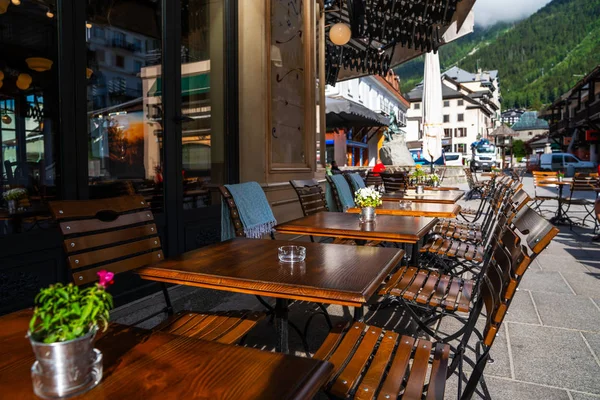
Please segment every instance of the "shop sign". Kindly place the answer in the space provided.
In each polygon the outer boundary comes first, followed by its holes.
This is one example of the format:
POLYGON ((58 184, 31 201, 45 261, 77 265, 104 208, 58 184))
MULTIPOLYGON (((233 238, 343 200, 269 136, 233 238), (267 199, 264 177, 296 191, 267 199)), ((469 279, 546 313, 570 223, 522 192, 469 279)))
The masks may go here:
POLYGON ((594 130, 586 130, 585 133, 585 140, 588 141, 596 141, 600 140, 600 131, 594 130))

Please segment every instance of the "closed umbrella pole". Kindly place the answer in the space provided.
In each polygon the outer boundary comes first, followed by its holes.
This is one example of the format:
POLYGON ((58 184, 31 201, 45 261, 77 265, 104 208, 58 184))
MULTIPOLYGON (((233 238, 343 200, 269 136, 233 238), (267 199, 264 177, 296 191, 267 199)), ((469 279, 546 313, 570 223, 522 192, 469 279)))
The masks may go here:
POLYGON ((423 128, 424 132, 423 149, 423 156, 431 162, 431 170, 433 174, 433 163, 442 156, 442 147, 441 143, 442 137, 442 125, 443 121, 442 112, 442 87, 440 69, 439 56, 437 52, 430 52, 425 54, 424 78, 423 97, 423 128))

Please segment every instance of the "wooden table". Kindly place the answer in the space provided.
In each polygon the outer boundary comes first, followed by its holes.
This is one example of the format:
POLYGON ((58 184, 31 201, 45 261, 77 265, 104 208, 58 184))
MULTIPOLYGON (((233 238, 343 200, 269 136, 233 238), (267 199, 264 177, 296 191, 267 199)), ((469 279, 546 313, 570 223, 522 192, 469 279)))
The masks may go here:
POLYGON ((322 212, 277 225, 275 229, 280 233, 342 238, 369 241, 383 241, 413 244, 412 259, 415 263, 419 256, 417 244, 425 235, 429 233, 438 221, 438 218, 412 217, 406 217, 387 215, 378 215, 374 223, 361 224, 357 214, 328 212, 322 212))
MULTIPOLYGON (((400 201, 385 201, 381 206, 377 207, 376 212, 377 215, 390 215, 401 216, 420 217, 445 218, 456 218, 460 211, 462 206, 455 204, 429 203, 412 203, 408 209, 400 208, 400 201)), ((356 207, 355 208, 351 208, 346 212, 356 214, 360 213, 361 209, 356 207)))
POLYGON ((451 191, 453 190, 446 191, 436 190, 426 191, 422 194, 418 194, 413 190, 408 190, 404 192, 383 193, 382 198, 383 201, 392 201, 407 200, 419 203, 431 203, 454 204, 464 196, 464 191, 451 191))
MULTIPOLYGON (((189 338, 111 323, 109 330, 97 340, 96 347, 103 352, 103 378, 99 385, 76 399, 287 399, 311 399, 326 381, 333 368, 328 362, 189 338)), ((0 397, 8 399, 38 399, 33 392, 30 369, 35 359, 28 340, 25 336, 32 310, 24 310, 0 318, 0 397)))
POLYGON ((402 259, 404 252, 398 249, 283 241, 238 238, 192 251, 170 260, 135 270, 144 279, 277 298, 275 310, 277 321, 278 341, 277 350, 288 352, 288 300, 300 300, 357 307, 361 308, 375 292, 383 280, 402 259), (306 260, 300 263, 281 263, 278 259, 277 248, 285 245, 300 245, 306 247, 306 260))

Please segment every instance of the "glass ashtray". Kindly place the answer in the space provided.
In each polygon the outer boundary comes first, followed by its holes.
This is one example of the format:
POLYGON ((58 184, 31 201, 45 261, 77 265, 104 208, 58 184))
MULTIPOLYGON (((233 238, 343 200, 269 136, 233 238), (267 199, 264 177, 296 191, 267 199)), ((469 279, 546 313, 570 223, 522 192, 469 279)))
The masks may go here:
POLYGON ((407 210, 411 208, 412 204, 412 201, 408 201, 404 200, 406 201, 401 201, 398 203, 399 209, 403 210, 407 210))
POLYGON ((301 262, 305 260, 306 256, 306 248, 302 246, 288 245, 290 246, 282 246, 278 248, 278 257, 281 262, 286 262, 290 263, 295 262, 301 262))

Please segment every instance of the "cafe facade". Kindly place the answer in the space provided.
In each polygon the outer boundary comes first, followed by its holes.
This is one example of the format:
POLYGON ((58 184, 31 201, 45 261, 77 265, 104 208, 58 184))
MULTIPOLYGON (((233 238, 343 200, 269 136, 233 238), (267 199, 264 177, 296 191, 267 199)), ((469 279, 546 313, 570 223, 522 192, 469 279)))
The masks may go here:
MULTIPOLYGON (((142 195, 151 206, 167 257, 220 241, 221 200, 218 185, 256 180, 263 188, 279 222, 303 215, 289 180, 322 177, 325 160, 325 106, 325 84, 368 74, 385 75, 390 67, 444 44, 443 31, 422 28, 418 37, 383 24, 373 26, 389 30, 373 44, 379 46, 376 57, 353 37, 342 55, 326 36, 326 28, 339 21, 346 23, 348 14, 337 9, 337 2, 257 0, 122 0, 109 2, 98 0, 0 0, 0 196, 19 187, 27 193, 10 213, 7 200, 0 200, 0 315, 29 305, 38 289, 57 281, 69 281, 61 236, 46 204, 54 200, 98 199, 133 194, 142 195)), ((473 1, 445 3, 448 10, 433 8, 431 20, 458 33, 469 15, 473 1)), ((114 290, 117 306, 156 290, 156 286, 131 275, 118 281, 114 290)), ((367 8, 366 12, 376 16, 376 8, 367 8)))

